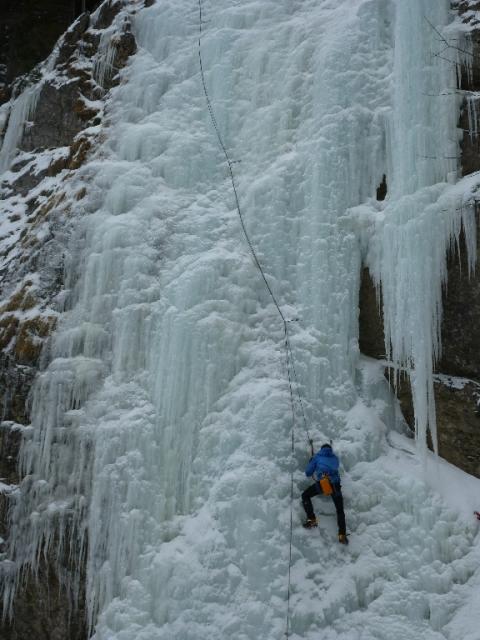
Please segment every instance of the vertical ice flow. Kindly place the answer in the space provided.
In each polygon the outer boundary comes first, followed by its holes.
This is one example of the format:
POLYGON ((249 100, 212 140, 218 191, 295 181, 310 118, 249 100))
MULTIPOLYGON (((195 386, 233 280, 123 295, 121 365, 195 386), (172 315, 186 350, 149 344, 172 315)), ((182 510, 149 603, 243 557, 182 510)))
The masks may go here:
POLYGON ((6 130, 0 150, 0 172, 6 171, 9 167, 17 150, 17 147, 21 140, 26 122, 33 116, 35 109, 39 91, 39 87, 35 85, 23 91, 13 102, 11 106, 6 130))
POLYGON ((395 368, 407 371, 411 381, 418 443, 425 451, 428 428, 436 451, 437 442, 432 370, 441 350, 440 331, 442 312, 442 287, 446 280, 446 257, 449 247, 458 242, 462 224, 467 230, 467 246, 471 267, 475 260, 474 208, 471 202, 464 200, 462 190, 449 188, 448 183, 455 180, 459 153, 457 129, 460 96, 452 89, 456 86, 455 48, 450 51, 452 61, 442 60, 438 55, 445 46, 439 31, 449 18, 449 3, 421 1, 396 3, 395 42, 392 74, 393 96, 391 113, 387 127, 387 170, 389 195, 381 212, 374 217, 372 236, 369 240, 366 261, 375 280, 382 293, 386 356, 395 368))
POLYGON ((105 87, 105 81, 112 76, 114 72, 113 65, 115 59, 116 49, 116 45, 112 38, 112 34, 111 30, 106 30, 101 33, 96 62, 94 66, 94 76, 100 86, 105 87))
MULTIPOLYGON (((277 638, 284 632, 289 528, 290 416, 279 320, 242 238, 225 167, 211 127, 200 83, 197 52, 198 18, 196 2, 166 0, 138 13, 135 26, 139 49, 108 107, 111 121, 106 142, 83 172, 89 190, 88 210, 79 212, 67 267, 68 303, 51 344, 51 362, 37 378, 33 396, 32 428, 21 450, 21 467, 26 477, 12 517, 10 580, 4 599, 10 605, 23 568, 37 568, 41 555, 55 547, 59 573, 67 556, 86 566, 88 612, 96 640, 207 640, 277 638)), ((358 287, 362 250, 383 295, 387 346, 395 365, 414 368, 414 391, 420 437, 434 424, 431 384, 432 359, 439 348, 440 291, 448 242, 459 232, 461 195, 446 184, 456 166, 456 99, 436 99, 430 95, 449 86, 455 72, 432 55, 437 38, 422 16, 441 28, 448 20, 448 1, 432 0, 215 3, 204 0, 206 24, 202 46, 208 89, 228 151, 235 160, 239 191, 250 234, 286 316, 298 318, 292 340, 307 416, 314 438, 334 437, 355 482, 355 470, 382 452, 382 427, 358 429, 348 417, 359 401, 356 388, 358 287), (383 209, 371 199, 385 172, 390 190, 383 209), (357 227, 349 222, 355 212, 374 223, 357 227)), ((341 625, 362 629, 361 602, 353 596, 343 616, 333 615, 340 603, 322 599, 316 618, 298 597, 292 627, 303 638, 332 627, 332 638, 351 638, 341 625)), ((419 542, 428 557, 443 562, 452 552, 427 550, 435 501, 416 487, 406 487, 379 466, 384 487, 398 481, 411 514, 421 493, 429 517, 420 522, 419 542)), ((308 543, 294 535, 294 590, 300 595, 307 572, 308 543)), ((405 621, 405 638, 422 637, 427 623, 422 616, 405 621)), ((336 574, 342 561, 333 552, 320 571, 327 578, 336 574)), ((367 526, 358 495, 358 517, 350 501, 351 527, 367 526)), ((386 601, 384 620, 397 619, 394 601, 386 601)), ((380 557, 374 580, 390 575, 380 557)), ((405 563, 401 539, 395 540, 395 558, 405 563)), ((293 465, 304 465, 303 445, 299 444, 293 465)), ((69 587, 78 591, 79 572, 69 587)))

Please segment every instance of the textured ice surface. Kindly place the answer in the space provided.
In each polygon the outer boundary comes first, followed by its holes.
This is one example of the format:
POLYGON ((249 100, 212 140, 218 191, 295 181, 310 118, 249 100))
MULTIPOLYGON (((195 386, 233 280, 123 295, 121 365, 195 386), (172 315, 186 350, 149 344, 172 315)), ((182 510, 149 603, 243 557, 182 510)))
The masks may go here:
MULTIPOLYGON (((67 266, 68 300, 51 347, 51 362, 38 378, 33 397, 33 428, 22 449, 22 468, 28 475, 13 515, 12 558, 34 568, 44 547, 55 543, 58 557, 71 549, 79 565, 86 553, 88 605, 97 640, 244 640, 280 638, 285 630, 290 504, 290 473, 293 464, 296 498, 306 485, 302 471, 308 455, 301 423, 296 424, 296 456, 290 455, 291 417, 279 318, 252 261, 239 226, 226 167, 206 109, 198 68, 198 7, 195 2, 165 0, 138 14, 135 26, 139 49, 109 106, 110 126, 105 144, 87 168, 89 200, 78 221, 67 266)), ((431 54, 438 42, 423 15, 440 28, 449 21, 448 2, 441 0, 257 1, 204 3, 203 65, 216 118, 235 168, 246 223, 269 280, 287 317, 301 319, 292 326, 292 344, 308 421, 317 446, 330 437, 342 459, 350 548, 338 548, 331 503, 321 504, 321 532, 303 532, 298 501, 294 507, 291 637, 351 640, 459 640, 456 612, 467 598, 478 558, 474 524, 457 514, 401 432, 401 422, 380 370, 357 356, 357 306, 362 251, 384 292, 386 327, 396 365, 416 368, 416 403, 423 436, 428 422, 432 356, 438 348, 439 297, 446 247, 469 215, 467 186, 454 187, 457 97, 430 97, 454 83, 454 69, 431 54), (383 205, 371 199, 386 172, 390 195, 383 205)), ((464 473, 451 479, 461 488, 464 473)))
POLYGON ((16 98, 12 103, 8 117, 8 122, 2 142, 0 150, 0 172, 7 170, 16 152, 19 143, 23 134, 26 122, 34 113, 39 92, 38 87, 34 86, 27 89, 16 98))

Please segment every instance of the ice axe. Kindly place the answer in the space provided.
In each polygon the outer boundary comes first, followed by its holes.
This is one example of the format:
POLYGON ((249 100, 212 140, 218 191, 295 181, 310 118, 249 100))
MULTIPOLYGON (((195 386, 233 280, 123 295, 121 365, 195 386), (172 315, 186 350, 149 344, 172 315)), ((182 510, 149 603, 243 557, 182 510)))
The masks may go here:
POLYGON ((314 449, 313 440, 311 439, 309 439, 309 443, 311 448, 311 457, 315 456, 314 455, 314 449))

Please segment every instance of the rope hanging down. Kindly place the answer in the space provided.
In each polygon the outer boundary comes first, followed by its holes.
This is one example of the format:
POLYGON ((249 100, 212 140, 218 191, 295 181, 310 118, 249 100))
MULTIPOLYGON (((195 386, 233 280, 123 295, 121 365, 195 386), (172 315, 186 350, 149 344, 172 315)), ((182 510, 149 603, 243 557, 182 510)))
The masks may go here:
MULTIPOLYGON (((292 417, 291 447, 292 459, 295 451, 295 403, 292 379, 292 373, 295 382, 297 397, 300 405, 305 431, 313 453, 313 443, 308 428, 303 402, 298 390, 298 381, 288 329, 288 322, 281 309, 274 293, 266 277, 265 273, 259 260, 246 228, 239 200, 233 167, 233 162, 230 158, 222 137, 215 115, 206 84, 201 50, 202 28, 203 21, 202 0, 198 0, 199 18, 198 56, 202 85, 210 117, 221 149, 227 163, 235 200, 235 204, 243 233, 248 245, 255 264, 261 276, 270 296, 283 323, 285 357, 292 417)), ((294 471, 292 466, 290 481, 290 524, 289 547, 289 559, 287 589, 287 615, 285 636, 288 640, 290 633, 290 608, 292 553, 293 525, 294 481, 294 471)))

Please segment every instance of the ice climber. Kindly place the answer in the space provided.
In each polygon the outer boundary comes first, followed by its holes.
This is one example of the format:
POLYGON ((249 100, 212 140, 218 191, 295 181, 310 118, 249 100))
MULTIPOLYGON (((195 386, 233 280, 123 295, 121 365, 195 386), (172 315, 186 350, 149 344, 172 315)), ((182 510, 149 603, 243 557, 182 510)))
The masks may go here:
POLYGON ((336 509, 339 538, 339 542, 343 544, 348 544, 348 539, 346 533, 346 527, 339 471, 339 461, 337 457, 334 453, 330 444, 324 444, 321 448, 310 460, 305 470, 306 477, 314 477, 315 483, 305 490, 302 494, 302 503, 306 513, 307 519, 303 526, 307 528, 317 527, 317 520, 313 508, 311 498, 316 495, 331 495, 333 501, 336 509))

